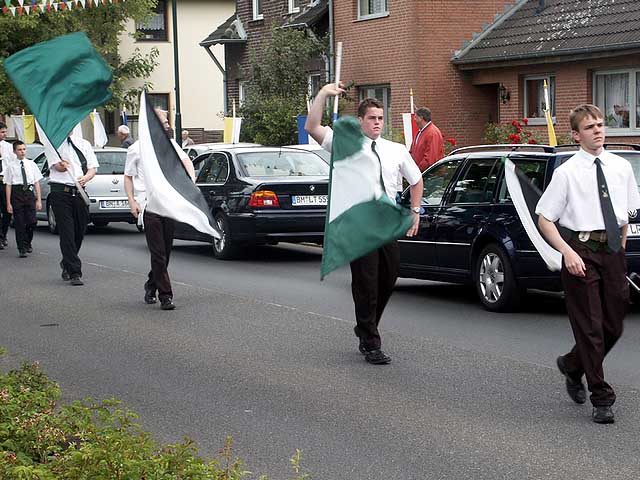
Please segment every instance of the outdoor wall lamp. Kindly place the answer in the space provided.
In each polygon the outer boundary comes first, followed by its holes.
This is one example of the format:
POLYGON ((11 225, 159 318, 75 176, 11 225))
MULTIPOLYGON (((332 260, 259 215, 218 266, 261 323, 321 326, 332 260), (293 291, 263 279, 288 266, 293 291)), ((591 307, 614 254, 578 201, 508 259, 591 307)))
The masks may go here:
POLYGON ((510 99, 510 93, 506 87, 501 83, 500 82, 498 90, 500 101, 504 104, 506 104, 510 99))

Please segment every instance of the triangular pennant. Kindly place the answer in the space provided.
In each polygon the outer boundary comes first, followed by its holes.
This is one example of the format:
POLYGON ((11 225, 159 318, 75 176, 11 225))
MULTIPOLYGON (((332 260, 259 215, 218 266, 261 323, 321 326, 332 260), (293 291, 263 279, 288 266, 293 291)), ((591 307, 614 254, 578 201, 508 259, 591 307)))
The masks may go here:
POLYGON ((52 4, 55 11, 58 11, 59 6, 57 2, 56 2, 52 4))
POLYGON ((7 8, 11 7, 11 0, 4 0, 5 5, 7 8))
POLYGON ((31 6, 25 6, 24 8, 27 14, 30 14, 31 6))
POLYGON ((23 7, 24 3, 24 0, 18 0, 20 7, 23 7))
POLYGON ((9 9, 13 15, 14 17, 16 14, 16 7, 10 7, 9 9))
POLYGON ((86 0, 80 0, 80 2, 83 8, 86 8, 86 0))

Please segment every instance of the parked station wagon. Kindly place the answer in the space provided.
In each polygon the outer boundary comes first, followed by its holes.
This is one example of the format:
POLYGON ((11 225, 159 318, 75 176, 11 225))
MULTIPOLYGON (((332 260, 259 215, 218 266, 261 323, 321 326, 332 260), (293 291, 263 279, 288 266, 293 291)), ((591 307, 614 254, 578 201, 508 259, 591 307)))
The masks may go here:
MULTIPOLYGON (((400 239, 400 277, 474 284, 482 304, 491 311, 507 311, 515 308, 528 288, 562 291, 559 272, 550 272, 528 237, 513 205, 506 186, 503 157, 509 157, 542 191, 550 182, 554 169, 573 155, 578 147, 574 145, 556 147, 524 145, 487 146, 459 148, 423 172, 424 190, 419 232, 416 237, 400 239)), ((630 222, 626 252, 629 272, 640 272, 640 226, 637 211, 629 212, 630 222)), ((629 160, 634 169, 636 180, 640 179, 640 145, 608 144, 605 149, 629 160)), ((408 192, 404 193, 403 202, 408 202, 408 192)))

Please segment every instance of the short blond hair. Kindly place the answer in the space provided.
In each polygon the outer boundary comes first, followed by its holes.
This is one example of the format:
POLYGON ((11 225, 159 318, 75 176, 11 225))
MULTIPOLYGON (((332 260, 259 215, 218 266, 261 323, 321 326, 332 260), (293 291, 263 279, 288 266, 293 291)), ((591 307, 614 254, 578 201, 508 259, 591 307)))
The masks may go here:
POLYGON ((570 125, 572 130, 578 132, 580 124, 585 118, 591 117, 595 119, 604 119, 604 116, 601 110, 597 106, 590 104, 583 104, 578 106, 572 110, 569 117, 570 125))

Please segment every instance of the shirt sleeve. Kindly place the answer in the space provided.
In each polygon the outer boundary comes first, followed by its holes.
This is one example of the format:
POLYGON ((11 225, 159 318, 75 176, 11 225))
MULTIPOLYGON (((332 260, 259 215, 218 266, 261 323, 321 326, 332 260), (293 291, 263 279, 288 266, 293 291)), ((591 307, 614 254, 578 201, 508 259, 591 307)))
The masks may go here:
POLYGON ((135 143, 127 149, 126 161, 124 171, 124 175, 131 177, 136 177, 138 174, 138 160, 139 156, 138 151, 138 145, 139 144, 135 143))
POLYGON ((82 152, 85 156, 87 163, 87 169, 94 168, 98 169, 99 165, 96 155, 91 145, 88 141, 85 140, 81 142, 81 147, 82 152))
POLYGON ((638 191, 638 187, 633 169, 634 168, 629 167, 630 172, 628 176, 628 186, 627 188, 628 192, 628 201, 627 209, 628 211, 640 209, 640 195, 638 191))
POLYGON ((331 127, 326 126, 325 125, 324 130, 325 128, 325 134, 321 147, 325 150, 332 153, 333 131, 331 127))
POLYGON ((560 218, 561 214, 565 211, 567 203, 567 190, 568 186, 566 176, 562 170, 556 170, 553 175, 550 183, 544 192, 536 207, 535 213, 542 216, 550 221, 555 222, 560 218))
POLYGON ((406 148, 400 145, 399 151, 401 156, 400 168, 400 172, 404 178, 408 181, 411 186, 415 185, 422 177, 420 170, 406 148))
POLYGON ((34 182, 35 183, 39 182, 43 177, 42 173, 38 167, 35 163, 36 162, 31 161, 29 164, 33 174, 34 182))
MULTIPOLYGON (((10 167, 9 162, 3 162, 6 164, 6 168, 4 168, 4 183, 7 184, 13 184, 13 179, 12 170, 10 167)), ((1 194, 4 195, 5 193, 3 188, 1 194)))

